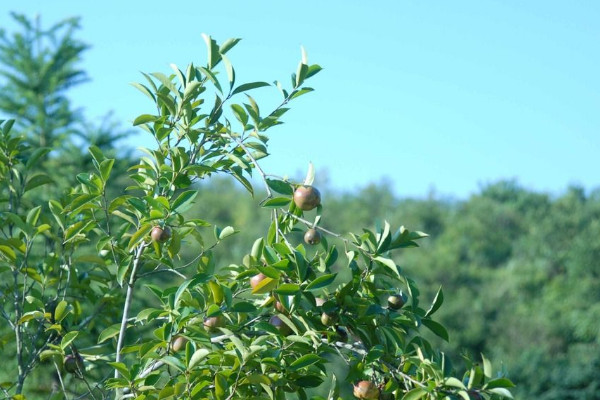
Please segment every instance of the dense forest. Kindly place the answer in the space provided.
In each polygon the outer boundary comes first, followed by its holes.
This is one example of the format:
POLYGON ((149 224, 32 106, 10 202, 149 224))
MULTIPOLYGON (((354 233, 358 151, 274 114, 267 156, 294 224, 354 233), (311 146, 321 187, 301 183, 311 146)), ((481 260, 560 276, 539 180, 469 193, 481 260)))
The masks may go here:
MULTIPOLYGON (((323 194, 323 228, 342 234, 385 221, 428 233, 419 250, 406 249, 396 262, 419 283, 423 298, 431 300, 441 285, 446 300, 438 318, 449 329, 450 341, 446 344, 432 337, 456 361, 466 354, 476 358, 481 352, 501 365, 516 384, 515 397, 522 399, 600 399, 600 212, 600 191, 589 191, 579 187, 568 187, 560 195, 530 191, 513 180, 490 183, 467 199, 449 199, 435 195, 419 199, 399 198, 385 181, 342 192, 329 189, 326 182, 319 183, 317 173, 317 185, 323 194)), ((108 154, 120 151, 122 162, 113 167, 125 177, 124 167, 131 164, 120 140, 132 132, 109 119, 99 125, 90 124, 68 101, 68 89, 86 80, 86 73, 75 67, 87 46, 72 38, 78 20, 69 20, 41 34, 23 17, 17 15, 25 34, 12 36, 2 33, 0 57, 3 78, 0 95, 0 110, 3 115, 17 119, 17 126, 32 142, 57 148, 45 162, 45 169, 62 173, 54 177, 52 196, 59 195, 76 183, 75 172, 91 168, 91 158, 87 154, 87 145, 96 145, 108 154), (46 52, 36 57, 31 41, 48 38, 46 52), (36 70, 48 73, 40 79, 36 70)), ((262 194, 252 197, 230 179, 219 179, 215 183, 198 185, 199 194, 189 214, 220 227, 231 225, 239 232, 230 238, 227 246, 214 251, 221 268, 238 261, 252 247, 252 240, 266 230, 269 212, 256 206, 262 194)), ((129 184, 124 177, 120 187, 111 187, 116 193, 129 184)), ((182 250, 193 254, 194 246, 183 243, 182 250)), ((212 227, 206 227, 206 241, 212 236, 212 227)))

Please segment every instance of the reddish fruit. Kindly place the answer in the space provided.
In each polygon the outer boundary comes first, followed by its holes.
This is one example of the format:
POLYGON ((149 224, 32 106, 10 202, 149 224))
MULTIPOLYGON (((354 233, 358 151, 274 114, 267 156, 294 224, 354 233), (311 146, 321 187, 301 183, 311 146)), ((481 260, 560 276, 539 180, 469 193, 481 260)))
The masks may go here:
POLYGON ((470 399, 477 400, 483 400, 483 398, 481 395, 481 394, 474 390, 470 390, 466 393, 468 393, 470 399))
POLYGON ((309 211, 313 209, 321 204, 321 196, 319 191, 315 187, 307 185, 302 185, 297 188, 294 192, 293 197, 294 202, 297 207, 304 211, 309 211))
POLYGON ((253 276, 250 280, 250 285, 252 288, 252 289, 256 288, 257 285, 264 280, 267 276, 261 273, 258 274, 253 276))
POLYGON ((177 352, 185 348, 188 339, 182 336, 177 336, 173 339, 172 339, 170 347, 173 352, 177 352))
POLYGON ((222 327, 223 325, 223 320, 222 316, 216 316, 214 317, 210 317, 205 319, 203 324, 206 331, 211 332, 212 332, 216 331, 218 327, 222 327))
POLYGON ((164 229, 159 226, 155 226, 152 230, 151 232, 151 236, 152 240, 159 243, 163 243, 167 241, 171 236, 171 231, 169 227, 165 227, 164 229))
POLYGON ((276 315, 275 315, 270 318, 269 323, 275 327, 281 334, 286 335, 290 333, 290 327, 285 323, 276 315))
POLYGON ((390 296, 389 296, 387 301, 388 303, 388 307, 394 310, 398 310, 402 308, 406 302, 406 298, 401 294, 395 294, 390 296))
POLYGON ((64 364, 64 368, 66 372, 73 374, 84 371, 83 370, 83 361, 80 355, 76 354, 78 355, 68 355, 64 358, 63 362, 64 364))
POLYGON ((286 313, 287 311, 281 302, 277 301, 275 303, 275 309, 281 313, 286 313))
POLYGON ((313 228, 312 228, 305 232, 304 239, 305 243, 309 244, 310 245, 316 245, 320 243, 321 241, 321 233, 317 230, 313 228))
POLYGON ((380 392, 376 385, 372 382, 363 380, 354 385, 353 392, 354 396, 360 399, 379 399, 380 392))

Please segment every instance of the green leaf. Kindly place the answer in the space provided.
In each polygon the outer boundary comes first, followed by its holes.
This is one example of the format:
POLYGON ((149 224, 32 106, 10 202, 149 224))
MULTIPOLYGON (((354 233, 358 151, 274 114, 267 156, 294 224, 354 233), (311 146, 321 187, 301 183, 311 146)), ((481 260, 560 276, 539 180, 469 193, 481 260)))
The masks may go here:
POLYGON ((444 385, 452 387, 454 387, 465 390, 467 389, 463 382, 458 379, 454 377, 449 377, 444 381, 444 385))
POLYGON ((227 379, 220 373, 216 373, 214 382, 215 388, 215 399, 218 400, 223 400, 226 398, 226 394, 228 386, 227 383, 227 379))
POLYGON ((64 335, 61 341, 60 347, 64 350, 71 344, 74 339, 78 336, 79 332, 77 331, 71 331, 64 335))
POLYGON ((28 179, 25 185, 24 190, 26 192, 40 186, 54 182, 52 178, 46 174, 42 173, 35 175, 28 179))
POLYGON ((133 121, 133 126, 137 126, 143 124, 156 121, 159 118, 156 116, 147 114, 143 114, 139 116, 133 121))
POLYGON ((291 199, 286 197, 276 197, 268 200, 264 203, 263 202, 262 207, 266 208, 270 208, 270 207, 274 208, 283 207, 287 205, 291 202, 291 199))
POLYGON ((98 338, 98 342, 99 344, 104 342, 105 341, 118 335, 120 330, 120 323, 118 323, 110 326, 103 330, 100 334, 98 338))
POLYGON ((515 387, 515 386, 512 381, 506 378, 499 378, 491 380, 484 386, 484 389, 505 388, 510 388, 515 387))
POLYGON ((249 83, 243 84, 234 89, 232 93, 233 95, 244 92, 250 90, 262 87, 270 86, 270 84, 265 82, 251 82, 253 83, 249 83))
POLYGON ((100 173, 103 181, 107 182, 114 164, 115 160, 113 159, 106 159, 100 163, 99 168, 100 173))
POLYGON ((493 370, 491 362, 482 354, 481 353, 483 363, 483 367, 484 375, 489 379, 491 379, 492 378, 493 370))
POLYGON ((268 277, 266 277, 257 285, 253 288, 251 293, 254 294, 261 294, 269 292, 277 287, 278 281, 268 277))
POLYGON ((266 182, 269 187, 276 192, 286 195, 290 195, 289 196, 293 195, 293 189, 290 183, 281 180, 271 179, 266 179, 266 182))
POLYGON ((132 235, 132 236, 129 242, 128 247, 128 251, 131 251, 138 243, 142 241, 147 234, 151 231, 153 227, 151 223, 147 223, 143 225, 132 235))
POLYGON ((198 190, 190 190, 182 192, 173 202, 172 207, 172 210, 181 213, 189 209, 192 205, 194 200, 198 194, 198 190))
POLYGON ((374 258, 375 261, 384 266, 390 269, 396 275, 401 278, 401 275, 399 271, 395 262, 391 259, 380 256, 378 256, 374 258))
POLYGON ((315 176, 315 171, 314 166, 311 161, 311 163, 309 163, 307 174, 304 181, 304 185, 305 185, 309 186, 313 184, 315 176))
POLYGON ((123 377, 129 381, 131 378, 130 372, 128 367, 123 363, 119 362, 108 362, 108 364, 117 370, 123 377))
POLYGON ((434 299, 431 306, 427 312, 426 311, 425 317, 428 317, 436 312, 441 306, 443 302, 444 298, 442 288, 441 286, 438 290, 434 299))
POLYGON ((234 227, 228 226, 222 229, 218 236, 219 241, 220 240, 222 240, 238 232, 233 228, 234 227))
POLYGON ((27 161, 25 167, 28 171, 29 170, 36 165, 40 158, 44 157, 47 154, 51 151, 51 149, 46 147, 41 147, 36 149, 35 149, 27 161))
POLYGON ((334 281, 337 274, 333 273, 335 274, 326 274, 319 277, 314 280, 309 284, 307 285, 306 290, 314 290, 319 289, 325 287, 329 285, 334 281))
POLYGON ((188 365, 188 369, 191 369, 199 363, 210 354, 210 351, 204 348, 202 348, 197 350, 193 353, 191 357, 188 365))
POLYGON ((289 368, 295 371, 306 367, 322 361, 323 359, 320 357, 314 354, 307 354, 299 358, 290 364, 289 368))
POLYGON ((67 302, 63 300, 58 303, 58 304, 55 309, 54 316, 56 323, 60 323, 69 313, 71 311, 69 306, 67 302))
POLYGON ((513 399, 513 397, 509 390, 505 388, 494 388, 489 390, 490 392, 501 396, 505 398, 513 399))
POLYGON ((439 323, 430 319, 422 319, 422 321, 423 325, 430 329, 432 332, 438 336, 446 341, 449 341, 449 336, 447 330, 439 323))
POLYGON ((300 286, 296 284, 287 283, 280 285, 276 290, 275 288, 275 292, 282 295, 293 295, 297 293, 301 290, 300 286))
POLYGON ((88 148, 89 153, 92 157, 98 166, 101 162, 105 160, 105 157, 102 152, 97 146, 93 145, 88 148))
POLYGON ((422 398, 428 394, 428 393, 424 388, 418 387, 406 393, 402 398, 402 400, 417 400, 422 398))

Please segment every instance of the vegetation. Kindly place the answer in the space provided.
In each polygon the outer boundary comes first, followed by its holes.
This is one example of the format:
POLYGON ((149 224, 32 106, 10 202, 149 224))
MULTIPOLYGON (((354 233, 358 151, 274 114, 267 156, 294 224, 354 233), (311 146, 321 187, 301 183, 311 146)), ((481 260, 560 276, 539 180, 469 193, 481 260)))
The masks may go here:
MULTIPOLYGON (((393 230, 389 224, 344 236, 323 227, 324 209, 311 165, 303 182, 283 179, 263 172, 258 161, 267 155, 268 130, 280 124, 292 101, 313 90, 304 83, 320 71, 319 65, 309 65, 304 52, 289 88, 276 81, 283 98, 281 104, 265 114, 250 92, 270 85, 264 82, 237 83, 234 69, 227 55, 240 39, 231 39, 222 44, 205 35, 208 54, 205 66, 172 67, 173 74, 144 74, 145 82, 134 86, 152 101, 152 110, 133 121, 155 139, 157 145, 138 161, 92 144, 89 148, 90 163, 66 164, 61 155, 75 147, 66 145, 76 133, 75 125, 85 123, 72 109, 63 91, 85 75, 75 67, 85 46, 72 39, 77 20, 67 20, 46 31, 15 14, 25 33, 3 38, 0 60, 19 59, 2 70, 5 93, 37 99, 31 102, 5 101, 0 107, 22 121, 0 121, 0 190, 2 201, 0 249, 1 317, 6 323, 0 329, 3 356, 15 366, 4 370, 0 389, 7 398, 71 398, 304 399, 377 398, 428 399, 510 398, 512 383, 501 374, 494 374, 489 360, 467 366, 465 376, 458 380, 449 361, 423 334, 424 328, 447 340, 447 330, 433 318, 444 302, 441 289, 425 304, 414 281, 401 272, 391 254, 415 246, 427 235, 401 227, 393 230), (265 229, 245 245, 242 256, 226 265, 216 252, 229 251, 228 240, 238 232, 231 226, 221 226, 191 213, 203 182, 221 175, 237 180, 248 193, 254 194, 253 172, 266 191, 258 206, 268 215, 265 229), (74 177, 48 175, 49 165, 88 167, 74 177), (306 229, 309 233, 309 250, 300 242, 306 229), (342 366, 336 375, 327 371, 330 364, 342 366), (402 303, 388 301, 400 292, 402 303)), ((231 204, 228 212, 237 213, 237 205, 231 204)))
MULTIPOLYGON (((0 371, 0 389, 6 397, 49 398, 121 397, 126 398, 186 397, 193 398, 290 398, 294 392, 301 398, 499 398, 513 382, 515 399, 600 399, 600 241, 600 192, 573 187, 556 196, 530 191, 509 180, 490 184, 466 200, 398 199, 385 182, 342 193, 333 192, 309 176, 287 181, 259 169, 259 159, 267 153, 265 130, 279 124, 288 104, 264 115, 253 98, 237 96, 267 84, 237 85, 227 54, 236 41, 219 46, 208 37, 209 57, 205 66, 151 75, 141 89, 152 102, 153 110, 135 121, 156 138, 156 148, 139 161, 116 151, 115 141, 128 133, 109 121, 100 127, 91 126, 69 103, 61 81, 69 70, 83 81, 77 62, 87 46, 73 39, 76 19, 43 31, 19 15, 25 34, 1 35, 0 57, 4 79, 0 109, 19 122, 3 122, 0 143, 2 234, 0 241, 0 352, 13 365, 0 371), (63 59, 61 68, 46 67, 48 84, 34 86, 19 68, 43 68, 40 60, 63 59), (49 99, 25 110, 15 102, 35 95, 49 99), (60 104, 61 114, 44 111, 39 104, 60 104), (47 45, 27 46, 32 37, 48 37, 47 45), (6 63, 13 51, 21 54, 22 64, 6 63), (501 374, 494 374, 484 354, 494 360, 501 374), (416 231, 389 229, 406 224, 416 231), (47 176, 49 167, 65 174, 47 176), (417 244, 423 249, 393 249, 417 244), (41 49, 44 57, 26 56, 41 49)), ((292 80, 292 89, 281 91, 285 102, 310 91, 303 82, 319 70, 304 59, 292 80)))

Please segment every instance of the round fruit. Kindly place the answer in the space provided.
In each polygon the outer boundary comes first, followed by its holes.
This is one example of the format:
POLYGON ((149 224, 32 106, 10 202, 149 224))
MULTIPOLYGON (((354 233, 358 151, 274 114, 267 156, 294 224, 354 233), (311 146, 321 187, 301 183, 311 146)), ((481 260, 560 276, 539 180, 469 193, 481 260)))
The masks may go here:
POLYGON ((156 242, 163 243, 167 241, 171 236, 171 231, 169 227, 165 227, 164 229, 159 226, 155 226, 152 230, 151 232, 151 236, 152 240, 156 242))
POLYGON ((404 296, 400 294, 396 294, 389 296, 387 301, 388 303, 388 307, 394 310, 398 310, 402 308, 406 302, 406 300, 404 296))
POLYGON ((304 240, 307 244, 312 245, 316 245, 320 243, 321 241, 321 233, 317 230, 313 228, 312 228, 307 231, 306 232, 304 236, 304 240))
POLYGON ((321 196, 319 191, 315 187, 307 185, 300 186, 294 191, 293 198, 295 205, 302 210, 309 211, 313 209, 321 204, 321 196))
POLYGON ((173 352, 177 352, 185 348, 188 339, 182 336, 176 336, 171 342, 171 349, 173 352))
POLYGON ((258 284, 264 280, 267 276, 261 273, 258 274, 253 276, 250 280, 250 286, 251 286, 253 290, 258 284))
POLYGON ((217 328, 223 326, 223 320, 221 316, 216 316, 214 317, 210 317, 205 319, 204 322, 204 326, 205 330, 209 332, 213 332, 217 330, 217 328))
POLYGON ((269 323, 275 327, 281 334, 286 335, 290 333, 290 329, 288 325, 281 320, 276 314, 269 319, 269 323))
POLYGON ((470 390, 466 393, 468 393, 470 399, 477 400, 482 400, 483 398, 481 395, 481 394, 474 390, 470 390))
POLYGON ((374 383, 370 381, 365 381, 363 380, 354 385, 353 392, 354 396, 360 399, 378 399, 380 392, 374 383))
POLYGON ((83 361, 80 355, 67 355, 64 359, 63 364, 64 362, 64 368, 66 372, 73 374, 83 371, 83 361))
POLYGON ((275 309, 281 313, 286 313, 287 311, 283 305, 280 301, 276 301, 275 304, 275 309))
POLYGON ((321 315, 321 320, 322 324, 326 326, 330 326, 334 324, 337 320, 337 315, 324 312, 321 315))

